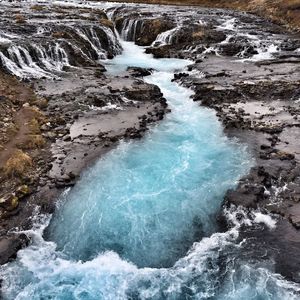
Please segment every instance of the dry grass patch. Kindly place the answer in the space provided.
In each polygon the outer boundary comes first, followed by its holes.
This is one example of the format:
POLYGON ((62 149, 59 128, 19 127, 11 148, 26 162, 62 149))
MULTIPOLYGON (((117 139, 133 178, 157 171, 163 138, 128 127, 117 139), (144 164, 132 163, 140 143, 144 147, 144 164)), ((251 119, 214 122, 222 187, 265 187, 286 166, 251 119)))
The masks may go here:
POLYGON ((61 31, 59 32, 53 32, 52 35, 53 38, 58 38, 56 39, 65 38, 70 38, 70 35, 66 32, 61 31))
POLYGON ((33 162, 32 163, 32 158, 27 154, 21 150, 16 150, 7 161, 5 164, 3 169, 6 176, 22 176, 26 174, 32 166, 33 162))
POLYGON ((31 133, 34 134, 39 134, 40 132, 40 126, 38 120, 36 118, 32 118, 28 125, 31 133))
POLYGON ((14 136, 18 133, 19 129, 19 128, 16 124, 12 123, 9 126, 8 128, 7 126, 6 133, 9 138, 14 136))
POLYGON ((39 149, 43 147, 46 143, 46 142, 42 135, 38 134, 31 134, 30 136, 29 134, 27 140, 23 142, 24 143, 18 145, 19 148, 23 150, 28 150, 39 149))
POLYGON ((202 30, 198 30, 200 31, 193 32, 192 37, 194 39, 199 39, 203 38, 204 34, 204 31, 202 30))
POLYGON ((26 23, 26 20, 24 16, 20 14, 16 14, 18 15, 15 15, 15 19, 17 24, 22 24, 26 23))
POLYGON ((286 0, 288 1, 284 0, 286 1, 281 1, 280 5, 279 3, 279 7, 280 7, 292 10, 300 9, 300 0, 286 0))
POLYGON ((40 126, 46 123, 47 123, 48 120, 42 112, 36 107, 31 107, 29 108, 28 108, 30 112, 32 117, 28 123, 27 124, 29 127, 30 134, 40 134, 41 130, 40 131, 40 126))
POLYGON ((48 100, 44 98, 37 98, 31 103, 41 109, 43 109, 47 108, 48 102, 48 100))
POLYGON ((45 6, 39 5, 36 4, 36 5, 31 6, 31 10, 38 11, 43 11, 45 8, 45 6))
POLYGON ((112 29, 114 28, 114 26, 113 22, 107 19, 103 18, 102 17, 99 21, 100 24, 104 26, 108 27, 112 29))

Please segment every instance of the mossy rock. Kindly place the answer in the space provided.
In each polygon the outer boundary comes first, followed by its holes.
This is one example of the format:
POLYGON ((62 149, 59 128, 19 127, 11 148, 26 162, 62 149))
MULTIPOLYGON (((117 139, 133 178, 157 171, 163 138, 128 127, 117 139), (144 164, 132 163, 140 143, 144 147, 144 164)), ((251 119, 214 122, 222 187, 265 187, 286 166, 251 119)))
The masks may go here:
POLYGON ((11 211, 17 208, 19 204, 19 198, 13 193, 9 194, 7 194, 0 198, 0 205, 3 209, 7 211, 11 211))
POLYGON ((11 201, 10 205, 11 204, 9 208, 7 209, 9 210, 13 210, 17 208, 19 204, 19 200, 18 197, 14 196, 15 197, 12 197, 11 201))
POLYGON ((26 185, 22 185, 18 187, 15 192, 16 197, 18 197, 18 199, 21 199, 30 194, 31 192, 30 188, 26 185))

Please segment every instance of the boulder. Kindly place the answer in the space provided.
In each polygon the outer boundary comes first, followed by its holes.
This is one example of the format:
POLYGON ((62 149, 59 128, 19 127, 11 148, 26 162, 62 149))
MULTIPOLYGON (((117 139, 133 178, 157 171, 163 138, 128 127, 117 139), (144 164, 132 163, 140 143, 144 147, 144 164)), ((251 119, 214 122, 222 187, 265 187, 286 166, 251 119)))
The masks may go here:
POLYGON ((14 234, 9 236, 1 237, 0 240, 0 264, 2 265, 10 261, 11 260, 16 258, 17 252, 21 249, 25 247, 29 244, 29 238, 24 234, 14 234))
POLYGON ((137 67, 128 67, 127 70, 132 76, 137 77, 142 77, 151 75, 151 74, 153 70, 153 69, 137 67))

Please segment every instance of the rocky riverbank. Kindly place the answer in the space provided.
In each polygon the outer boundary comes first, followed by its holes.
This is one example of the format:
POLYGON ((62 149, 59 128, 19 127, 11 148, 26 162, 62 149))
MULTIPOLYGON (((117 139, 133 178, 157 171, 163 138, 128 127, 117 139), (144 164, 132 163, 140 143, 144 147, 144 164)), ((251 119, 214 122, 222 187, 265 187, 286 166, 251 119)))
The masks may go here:
MULTIPOLYGON (((3 21, 8 31, 2 36, 7 39, 2 45, 2 69, 0 74, 1 88, 1 141, 0 164, 1 171, 0 184, 1 189, 0 202, 1 219, 0 260, 2 264, 15 257, 16 251, 29 242, 24 234, 13 233, 16 228, 23 230, 32 227, 33 217, 37 210, 41 213, 52 213, 55 206, 55 200, 65 188, 74 185, 82 170, 115 146, 122 140, 141 138, 147 129, 149 124, 162 119, 168 110, 165 100, 157 87, 143 82, 141 78, 144 74, 138 69, 130 69, 119 76, 107 76, 105 67, 97 61, 97 55, 106 52, 107 57, 116 56, 119 45, 113 43, 106 45, 104 40, 112 37, 102 35, 112 26, 104 12, 92 12, 96 19, 83 17, 91 11, 65 11, 56 7, 50 8, 35 6, 25 6, 28 10, 22 15, 24 21, 19 22, 4 13, 3 21), (67 30, 71 30, 67 19, 71 17, 90 21, 84 30, 91 28, 97 32, 100 44, 89 42, 89 35, 74 31, 72 37, 68 37, 67 30), (22 41, 25 36, 39 30, 48 16, 57 17, 57 12, 65 15, 59 25, 49 25, 33 45, 29 39, 22 41), (68 48, 63 48, 67 43, 72 44, 77 53, 68 53, 65 61, 63 55, 68 48), (42 43, 50 43, 54 41, 54 46, 61 51, 54 53, 42 43), (26 82, 21 82, 15 77, 4 72, 13 73, 26 82), (36 17, 37 22, 26 22, 31 18, 36 17), (36 48, 43 52, 39 58, 39 52, 33 52, 36 48), (56 26, 66 31, 56 31, 56 26), (64 63, 63 69, 56 68, 64 63), (33 58, 40 63, 29 61, 33 58)), ((21 7, 17 3, 12 10, 17 10, 21 7)))
POLYGON ((256 158, 256 166, 252 168, 250 174, 241 180, 237 189, 228 192, 225 198, 225 205, 233 205, 254 209, 259 209, 279 216, 276 229, 262 233, 246 232, 245 237, 260 235, 261 246, 265 251, 269 251, 274 256, 277 263, 277 271, 294 280, 299 281, 298 273, 300 262, 297 250, 300 244, 299 233, 299 207, 300 193, 299 186, 300 172, 299 163, 300 153, 299 136, 300 132, 299 127, 299 99, 300 93, 299 68, 297 64, 285 63, 265 63, 248 64, 227 60, 224 65, 224 59, 208 57, 201 63, 194 65, 191 69, 202 70, 206 76, 202 79, 197 79, 192 76, 183 77, 182 81, 194 87, 196 92, 194 100, 217 111, 217 115, 224 124, 226 133, 231 137, 236 137, 249 145, 253 154, 256 158), (293 259, 290 258, 292 252, 293 259))
MULTIPOLYGON (((49 81, 35 82, 37 97, 42 97, 47 103, 46 107, 39 108, 26 102, 19 108, 15 108, 15 118, 11 123, 18 122, 15 131, 9 136, 11 142, 4 143, 1 158, 1 167, 3 171, 1 175, 1 230, 2 238, 0 242, 1 258, 2 264, 15 254, 15 250, 24 243, 23 236, 8 234, 14 228, 25 229, 31 227, 31 217, 38 205, 41 213, 52 213, 55 206, 55 198, 67 187, 74 185, 82 170, 109 150, 116 146, 120 140, 140 138, 148 128, 148 124, 161 120, 167 111, 167 106, 165 100, 157 87, 145 83, 141 80, 130 76, 114 78, 109 78, 104 75, 101 79, 95 78, 94 74, 96 70, 84 70, 81 80, 71 76, 58 82, 49 81)), ((5 128, 11 124, 4 119, 5 128)))
MULTIPOLYGON (((103 60, 111 58, 121 52, 114 26, 123 39, 131 41, 145 47, 146 52, 160 58, 175 57, 192 59, 194 63, 185 72, 174 75, 174 80, 193 89, 195 93, 194 100, 215 110, 229 136, 247 143, 256 160, 256 165, 246 177, 241 180, 236 190, 227 193, 224 205, 239 205, 248 209, 259 209, 277 215, 277 228, 272 230, 243 232, 241 238, 248 237, 249 244, 257 236, 255 249, 262 248, 265 256, 274 258, 276 271, 294 280, 299 281, 300 258, 298 252, 300 241, 298 230, 300 226, 299 192, 299 132, 300 78, 299 74, 300 50, 299 36, 288 32, 280 26, 250 14, 220 9, 192 9, 188 7, 159 7, 159 11, 153 12, 153 7, 129 5, 107 6, 105 11, 95 7, 95 2, 77 7, 52 5, 36 6, 25 5, 20 16, 20 4, 4 6, 1 37, 6 42, 1 44, 2 69, 31 82, 25 85, 8 75, 0 75, 10 88, 15 81, 15 88, 11 93, 7 87, 2 92, 6 105, 3 109, 3 128, 13 128, 3 133, 2 167, 4 171, 1 183, 3 187, 0 248, 2 263, 13 257, 18 249, 28 242, 24 236, 7 235, 14 227, 29 228, 36 204, 45 213, 53 212, 55 204, 53 200, 66 187, 74 185, 83 168, 124 139, 141 137, 148 124, 160 120, 167 111, 166 103, 157 87, 146 84, 137 77, 148 75, 151 70, 132 68, 118 76, 106 75, 103 60), (24 169, 18 170, 4 166, 10 158, 5 156, 5 147, 10 155, 16 149, 18 158, 23 160, 24 169), (34 42, 24 39, 25 35, 31 35, 34 42), (15 143, 16 137, 22 142, 15 143)), ((19 161, 12 160, 11 166, 20 166, 19 161)), ((263 255, 259 250, 255 255, 263 255)))
POLYGON ((200 10, 193 14, 185 15, 185 9, 179 9, 181 18, 176 20, 175 13, 166 15, 161 7, 161 20, 158 13, 154 14, 142 7, 138 13, 125 8, 115 11, 116 23, 120 31, 126 34, 127 20, 136 16, 134 35, 127 34, 127 38, 143 45, 150 45, 145 51, 159 58, 178 57, 191 59, 195 62, 183 73, 175 74, 174 80, 195 90, 194 100, 203 105, 214 109, 222 122, 229 137, 236 138, 243 142, 247 143, 256 160, 256 165, 251 170, 250 174, 241 180, 236 190, 230 191, 226 195, 224 205, 228 206, 232 205, 241 206, 250 209, 259 209, 277 216, 277 227, 273 230, 243 232, 241 239, 248 237, 249 243, 253 243, 251 237, 258 237, 257 251, 253 255, 273 257, 275 262, 275 270, 288 278, 299 282, 300 259, 298 252, 300 241, 299 229, 300 225, 299 201, 300 197, 299 183, 300 173, 299 162, 300 156, 299 131, 300 96, 299 35, 286 32, 282 27, 253 15, 219 10, 200 10), (144 38, 150 24, 163 32, 165 27, 171 28, 166 32, 161 34, 155 39, 148 35, 149 41, 144 38), (118 16, 123 9, 122 20, 118 16))

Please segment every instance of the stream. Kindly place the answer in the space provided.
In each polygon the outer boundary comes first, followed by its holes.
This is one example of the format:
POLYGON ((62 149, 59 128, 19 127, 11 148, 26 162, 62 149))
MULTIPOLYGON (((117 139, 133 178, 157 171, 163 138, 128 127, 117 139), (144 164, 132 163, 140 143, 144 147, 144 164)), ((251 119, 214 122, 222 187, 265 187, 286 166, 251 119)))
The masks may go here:
POLYGON ((158 85, 167 100, 171 111, 162 122, 152 127, 141 140, 120 143, 118 147, 101 158, 82 174, 81 178, 74 188, 66 190, 58 203, 56 213, 52 216, 36 216, 36 226, 26 233, 33 239, 31 245, 19 252, 16 260, 1 267, 3 299, 114 299, 298 299, 300 289, 296 284, 286 281, 272 271, 273 263, 265 259, 248 257, 243 240, 239 240, 239 227, 262 224, 271 228, 275 226, 276 220, 255 210, 250 218, 243 210, 234 208, 221 209, 225 192, 236 185, 238 180, 249 171, 253 161, 245 146, 237 141, 226 137, 214 111, 200 106, 191 100, 192 91, 171 81, 175 71, 182 70, 191 62, 186 60, 172 59, 156 59, 144 53, 144 49, 129 42, 121 41, 123 53, 107 63, 108 73, 112 76, 131 66, 155 68, 153 74, 145 78, 146 82, 158 85), (231 226, 228 231, 221 230, 216 217, 222 212, 231 226))

